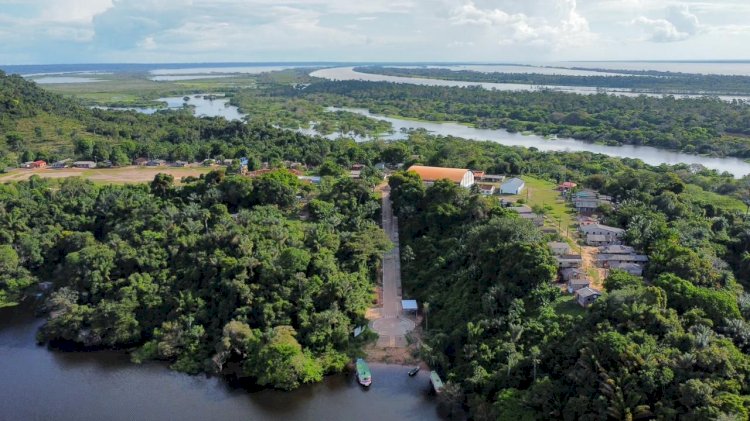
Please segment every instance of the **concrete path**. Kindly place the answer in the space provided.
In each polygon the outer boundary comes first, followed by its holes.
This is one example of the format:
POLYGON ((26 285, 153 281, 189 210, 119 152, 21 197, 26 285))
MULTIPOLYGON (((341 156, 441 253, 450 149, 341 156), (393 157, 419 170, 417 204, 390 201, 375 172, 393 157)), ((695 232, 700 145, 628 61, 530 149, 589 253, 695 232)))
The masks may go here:
POLYGON ((394 248, 385 254, 383 260, 382 296, 383 304, 380 313, 380 317, 370 323, 370 327, 380 335, 377 346, 388 347, 407 347, 405 335, 415 327, 414 322, 402 316, 401 302, 402 296, 400 270, 400 251, 398 235, 398 220, 393 215, 390 197, 390 190, 387 186, 383 191, 382 202, 382 225, 384 230, 394 244, 394 248))

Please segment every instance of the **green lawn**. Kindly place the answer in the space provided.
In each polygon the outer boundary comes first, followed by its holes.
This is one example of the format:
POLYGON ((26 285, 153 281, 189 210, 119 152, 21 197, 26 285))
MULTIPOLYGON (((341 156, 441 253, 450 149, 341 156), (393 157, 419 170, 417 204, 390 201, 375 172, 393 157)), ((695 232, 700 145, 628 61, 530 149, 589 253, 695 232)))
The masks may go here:
POLYGON ((552 305, 556 313, 562 315, 579 316, 585 314, 585 309, 580 306, 575 300, 575 296, 571 294, 567 294, 560 297, 553 302, 552 305))
POLYGON ((521 178, 525 181, 526 187, 520 195, 508 196, 501 196, 507 200, 516 200, 523 199, 530 206, 538 205, 547 209, 545 225, 560 229, 564 237, 569 226, 572 233, 575 217, 575 213, 572 209, 568 207, 564 200, 556 189, 557 184, 531 176, 522 176, 521 178))

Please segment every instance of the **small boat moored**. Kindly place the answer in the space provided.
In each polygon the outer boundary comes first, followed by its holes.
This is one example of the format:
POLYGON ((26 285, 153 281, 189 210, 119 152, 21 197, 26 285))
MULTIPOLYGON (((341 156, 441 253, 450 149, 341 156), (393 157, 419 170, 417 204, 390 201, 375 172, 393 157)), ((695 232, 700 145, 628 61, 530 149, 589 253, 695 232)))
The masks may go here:
POLYGON ((437 372, 435 371, 431 371, 430 376, 430 381, 433 389, 436 394, 440 394, 441 393, 444 386, 444 385, 437 372))
POLYGON ((368 387, 372 384, 372 378, 370 370, 368 364, 361 358, 356 359, 356 369, 357 379, 359 383, 363 386, 368 387))
POLYGON ((413 368, 408 372, 408 374, 411 378, 412 377, 416 375, 420 370, 420 368, 421 367, 417 366, 413 368))

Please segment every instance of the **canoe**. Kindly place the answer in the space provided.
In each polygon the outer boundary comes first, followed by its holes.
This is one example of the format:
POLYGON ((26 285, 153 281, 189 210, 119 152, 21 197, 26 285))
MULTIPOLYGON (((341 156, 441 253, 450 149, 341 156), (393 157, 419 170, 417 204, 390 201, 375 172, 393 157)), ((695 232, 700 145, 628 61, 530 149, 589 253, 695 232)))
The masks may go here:
POLYGON ((431 371, 430 376, 430 381, 433 388, 436 394, 442 393, 441 392, 444 386, 442 381, 436 371, 431 371))
POLYGON ((408 372, 408 375, 413 377, 414 376, 420 371, 420 367, 418 366, 413 368, 408 372))
POLYGON ((359 358, 356 361, 357 380, 361 385, 366 387, 370 386, 372 382, 372 378, 371 373, 369 367, 363 359, 359 358))

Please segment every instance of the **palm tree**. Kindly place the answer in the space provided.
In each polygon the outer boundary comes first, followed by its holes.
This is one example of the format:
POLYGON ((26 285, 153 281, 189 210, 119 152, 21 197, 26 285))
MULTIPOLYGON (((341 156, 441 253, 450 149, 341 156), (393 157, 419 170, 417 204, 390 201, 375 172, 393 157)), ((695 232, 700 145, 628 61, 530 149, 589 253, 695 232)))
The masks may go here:
POLYGON ((425 330, 426 332, 429 328, 428 327, 428 317, 430 310, 430 306, 429 302, 424 302, 422 311, 425 319, 425 330))

